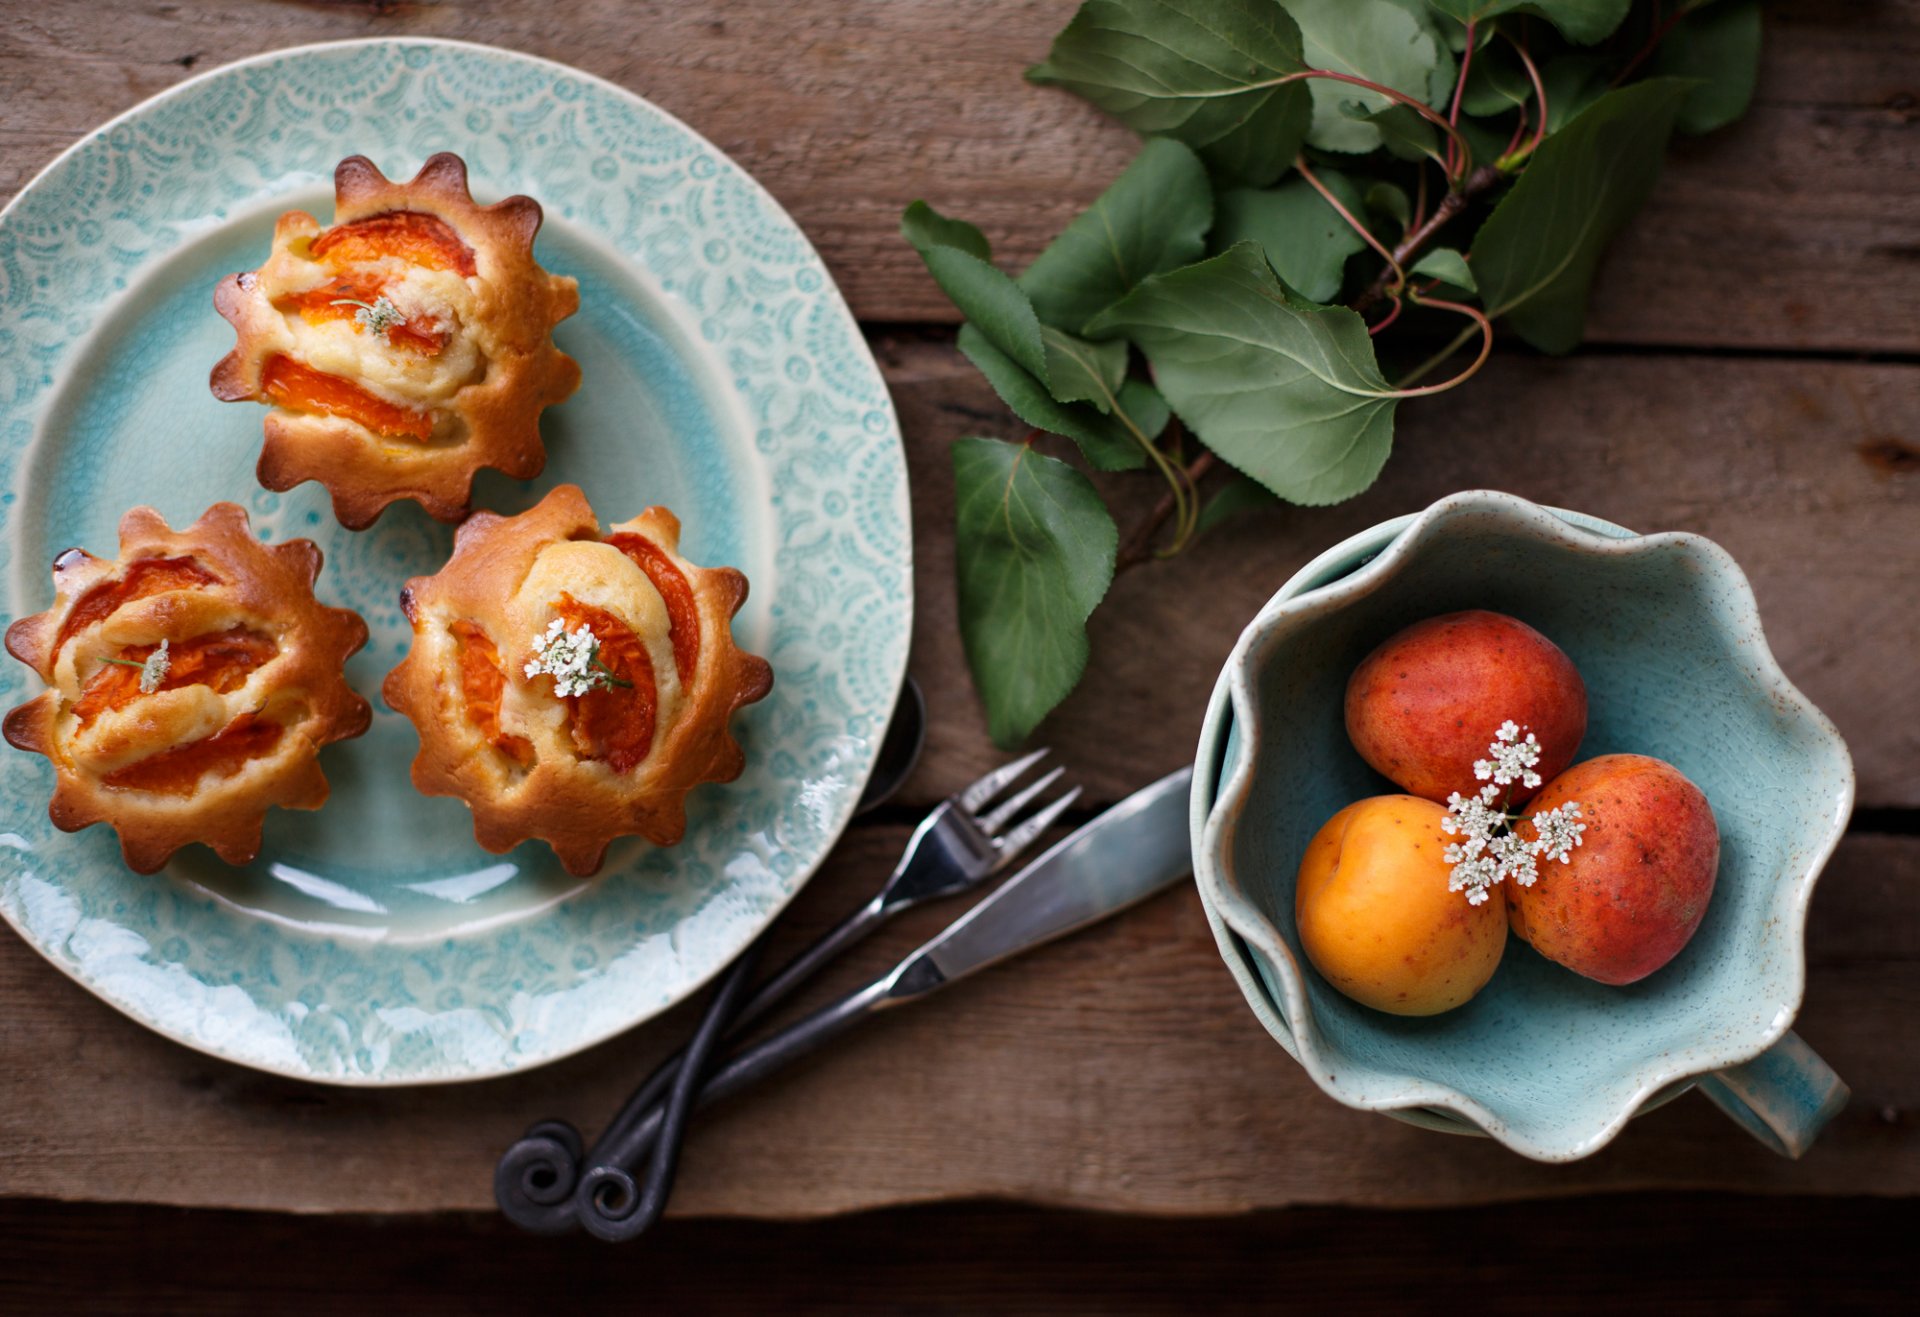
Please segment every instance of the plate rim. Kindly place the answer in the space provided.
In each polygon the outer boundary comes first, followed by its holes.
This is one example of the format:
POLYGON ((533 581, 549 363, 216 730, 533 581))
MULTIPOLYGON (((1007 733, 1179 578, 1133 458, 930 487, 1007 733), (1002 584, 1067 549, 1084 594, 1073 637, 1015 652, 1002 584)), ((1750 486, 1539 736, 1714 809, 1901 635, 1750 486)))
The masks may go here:
MULTIPOLYGON (((889 422, 888 433, 901 456, 895 503, 904 532, 900 562, 902 639, 889 661, 886 688, 893 697, 882 716, 889 719, 907 677, 917 600, 910 474, 898 411, 880 365, 832 271, 807 232, 757 176, 680 116, 619 83, 556 59, 490 43, 434 36, 376 36, 302 43, 261 51, 210 67, 159 90, 88 129, 29 177, 0 209, 0 231, 23 201, 65 162, 107 136, 111 130, 201 84, 251 66, 315 53, 356 48, 437 48, 536 65, 554 76, 581 80, 653 114, 732 167, 771 212, 793 229, 824 278, 824 290, 855 347, 879 384, 878 398, 889 422)), ((740 944, 665 1000, 643 1006, 632 1018, 548 1052, 509 1064, 454 1072, 399 1075, 345 1071, 331 1073, 228 1054, 206 1040, 183 1033, 164 1017, 140 1011, 133 1001, 117 997, 58 957, 15 918, 9 902, 0 902, 0 915, 19 940, 64 976, 142 1028, 201 1055, 253 1071, 331 1087, 361 1089, 433 1087, 482 1082, 530 1072, 577 1055, 640 1028, 695 997, 782 915, 834 852, 852 820, 859 798, 878 763, 878 746, 887 725, 883 720, 873 738, 874 751, 860 772, 848 776, 837 818, 824 832, 816 855, 799 867, 793 880, 752 922, 740 944)), ((608 243, 624 263, 634 268, 632 256, 608 243)))

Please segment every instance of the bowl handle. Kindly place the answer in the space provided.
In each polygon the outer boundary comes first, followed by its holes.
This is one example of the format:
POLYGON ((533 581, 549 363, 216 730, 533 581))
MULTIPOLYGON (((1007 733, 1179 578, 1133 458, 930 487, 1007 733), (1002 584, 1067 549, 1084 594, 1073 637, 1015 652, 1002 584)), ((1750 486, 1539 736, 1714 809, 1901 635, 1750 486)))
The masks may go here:
POLYGON ((1831 1118, 1842 1110, 1850 1097, 1850 1088, 1797 1034, 1790 1031, 1768 1049, 1748 1062, 1698 1077, 1699 1090, 1752 1135, 1785 1157, 1799 1158, 1831 1118))

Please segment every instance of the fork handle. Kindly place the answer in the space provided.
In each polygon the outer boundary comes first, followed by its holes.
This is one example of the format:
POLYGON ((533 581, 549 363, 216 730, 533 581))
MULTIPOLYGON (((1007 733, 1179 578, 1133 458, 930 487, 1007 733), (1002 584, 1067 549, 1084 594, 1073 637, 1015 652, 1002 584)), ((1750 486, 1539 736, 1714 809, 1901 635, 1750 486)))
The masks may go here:
POLYGON ((893 913, 881 894, 866 902, 784 966, 759 987, 741 1008, 735 1019, 735 1035, 789 997, 826 965, 871 934, 893 913))
MULTIPOLYGON (((893 912, 879 895, 860 907, 770 977, 735 1013, 727 1037, 736 1038, 752 1023, 785 1000, 828 963, 873 932, 893 912)), ((684 1045, 662 1061, 613 1117, 579 1165, 635 1165, 654 1137, 653 1133, 637 1134, 637 1127, 650 1114, 657 1115, 684 1062, 688 1050, 684 1045)))
MULTIPOLYGON (((694 1109, 701 1109, 737 1093, 824 1046, 879 1009, 898 1002, 890 996, 897 975, 892 974, 829 1005, 721 1062, 694 1098, 694 1109)), ((575 1207, 587 1206, 603 1196, 625 1203, 638 1202, 630 1171, 658 1135, 666 1113, 663 1106, 649 1106, 617 1140, 605 1141, 587 1159, 587 1165, 575 1193, 575 1207)), ((581 1211, 583 1222, 594 1228, 588 1217, 606 1214, 581 1211)))

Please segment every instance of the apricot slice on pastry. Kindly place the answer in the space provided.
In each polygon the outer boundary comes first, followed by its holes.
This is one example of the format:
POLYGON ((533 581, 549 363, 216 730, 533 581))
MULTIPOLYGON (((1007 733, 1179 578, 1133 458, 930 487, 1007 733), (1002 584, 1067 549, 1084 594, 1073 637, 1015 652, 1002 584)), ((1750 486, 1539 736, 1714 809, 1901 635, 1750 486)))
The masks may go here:
POLYGON ((224 401, 254 400, 270 404, 257 474, 263 486, 280 492, 312 479, 327 486, 342 525, 364 529, 392 502, 413 498, 432 516, 452 522, 466 514, 474 475, 486 466, 522 479, 539 473, 546 459, 537 424, 542 410, 569 397, 580 381, 578 365, 552 343, 553 326, 579 308, 576 280, 546 273, 531 250, 543 216, 538 202, 521 195, 481 208, 470 196, 465 163, 453 153, 433 155, 410 182, 390 182, 365 156, 348 157, 335 170, 335 223, 325 229, 306 212, 288 211, 276 223, 271 254, 260 269, 228 276, 215 289, 215 307, 236 328, 237 346, 212 370, 211 391, 224 401))
POLYGON ((478 512, 459 528, 452 557, 439 573, 407 582, 401 602, 415 632, 408 654, 384 681, 385 699, 415 724, 421 743, 411 779, 427 795, 460 797, 471 808, 479 844, 498 853, 534 837, 547 842, 570 873, 596 873, 612 840, 635 833, 660 846, 679 843, 686 829, 685 797, 701 783, 732 781, 744 768, 744 755, 729 726, 734 712, 770 692, 773 674, 766 661, 736 648, 730 622, 747 596, 747 578, 732 568, 700 568, 679 555, 680 522, 657 506, 604 533, 581 489, 565 484, 517 517, 478 512))
POLYGON ((51 760, 57 778, 49 816, 65 832, 104 822, 116 829, 127 865, 151 873, 188 842, 204 842, 230 864, 244 864, 256 856, 268 808, 319 809, 330 791, 317 757, 321 746, 364 733, 371 709, 345 682, 342 665, 368 639, 359 614, 318 604, 312 589, 323 559, 316 545, 302 538, 270 546, 253 537, 245 510, 223 502, 177 533, 152 508, 134 507, 120 521, 118 557, 103 559, 77 548, 60 553, 53 565, 55 600, 49 610, 17 620, 6 632, 6 649, 37 673, 48 689, 4 718, 5 740, 51 760))

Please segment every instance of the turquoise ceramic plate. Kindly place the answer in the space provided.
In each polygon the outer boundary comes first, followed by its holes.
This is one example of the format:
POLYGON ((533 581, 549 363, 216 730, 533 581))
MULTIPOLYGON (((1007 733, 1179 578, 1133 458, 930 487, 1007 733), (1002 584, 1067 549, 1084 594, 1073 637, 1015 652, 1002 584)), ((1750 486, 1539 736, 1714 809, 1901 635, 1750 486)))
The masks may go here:
MULTIPOLYGON (((122 511, 149 502, 180 526, 222 498, 245 504, 263 538, 311 537, 326 551, 320 597, 363 613, 373 637, 347 675, 376 705, 371 733, 323 753, 334 796, 322 812, 270 814, 260 860, 236 870, 193 846, 152 879, 128 872, 106 827, 65 836, 46 820, 52 773, 42 758, 0 749, 0 909, 29 943, 75 979, 157 1032, 236 1063, 331 1083, 398 1084, 477 1078, 547 1062, 624 1030, 686 997, 744 947, 813 872, 852 812, 904 671, 912 611, 907 488, 898 427, 878 370, 820 259, 778 203, 708 141, 639 97, 565 67, 502 50, 447 42, 368 41, 287 50, 209 72, 135 108, 56 159, 0 216, 0 571, 9 618, 47 606, 52 555, 73 544, 110 554, 122 511), (532 483, 482 475, 475 506, 518 512, 557 482, 578 482, 608 522, 661 502, 681 514, 691 559, 740 567, 753 583, 738 637, 775 665, 775 693, 737 721, 750 766, 739 782, 695 793, 687 841, 671 851, 618 842, 597 881, 570 880, 538 843, 496 857, 477 848, 462 804, 416 795, 406 777, 416 737, 376 694, 407 641, 396 590, 447 557, 452 532, 402 503, 363 534, 342 531, 317 485, 273 495, 253 480, 263 410, 215 402, 205 380, 233 337, 210 303, 215 280, 264 258, 274 217, 292 206, 330 217, 332 166, 357 151, 400 178, 443 148, 466 157, 481 201, 524 191, 546 205, 538 258, 581 282, 582 310, 556 333, 584 371, 583 389, 543 421, 550 462, 532 483)), ((29 697, 38 680, 8 659, 0 683, 7 706, 29 697)))

